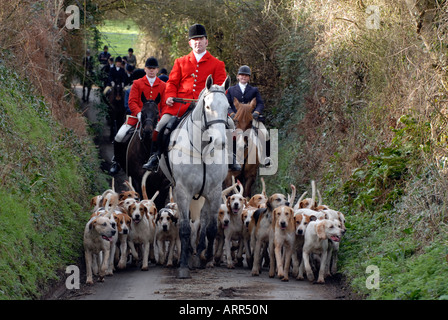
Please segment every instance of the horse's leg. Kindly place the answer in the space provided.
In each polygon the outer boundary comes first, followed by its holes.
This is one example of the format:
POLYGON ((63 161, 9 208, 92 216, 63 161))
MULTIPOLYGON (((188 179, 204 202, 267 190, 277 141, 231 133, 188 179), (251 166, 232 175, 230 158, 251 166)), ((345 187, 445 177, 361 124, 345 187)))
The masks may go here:
POLYGON ((190 238, 191 230, 189 218, 189 205, 191 200, 191 196, 184 192, 182 186, 176 186, 175 191, 176 195, 176 199, 179 209, 180 214, 179 229, 179 234, 181 242, 181 247, 180 264, 177 277, 180 279, 191 278, 189 269, 188 268, 188 262, 190 254, 190 238))

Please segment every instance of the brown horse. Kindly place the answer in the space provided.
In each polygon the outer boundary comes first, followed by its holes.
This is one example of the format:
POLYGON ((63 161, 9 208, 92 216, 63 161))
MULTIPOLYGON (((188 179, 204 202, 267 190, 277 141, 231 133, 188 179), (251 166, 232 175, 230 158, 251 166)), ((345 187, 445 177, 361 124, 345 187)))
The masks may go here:
POLYGON ((111 142, 124 122, 125 118, 124 95, 124 90, 120 83, 116 83, 111 89, 108 93, 107 100, 109 107, 110 126, 111 130, 110 134, 111 142))
MULTIPOLYGON (((146 171, 141 166, 146 162, 150 155, 152 140, 152 134, 157 122, 159 113, 158 104, 160 101, 160 93, 155 100, 147 100, 142 93, 143 108, 142 106, 140 124, 137 128, 128 145, 126 152, 124 152, 125 156, 118 156, 117 160, 128 176, 132 177, 132 182, 135 189, 140 195, 142 194, 141 185, 142 177, 146 171)), ((159 195, 155 201, 157 209, 165 207, 165 202, 169 189, 169 182, 160 169, 158 172, 151 172, 148 177, 146 184, 146 190, 148 197, 152 197, 159 190, 159 195)))
MULTIPOLYGON (((239 128, 244 133, 244 160, 241 171, 229 171, 224 183, 225 187, 229 187, 232 183, 232 176, 241 181, 244 187, 244 197, 251 197, 251 189, 257 175, 259 164, 257 153, 257 149, 250 148, 246 130, 252 130, 252 122, 253 118, 252 113, 256 106, 256 101, 255 97, 249 104, 238 103, 238 99, 234 98, 234 104, 237 110, 234 120, 237 131, 239 128), (255 152, 255 154, 250 154, 250 152, 255 152)), ((238 149, 233 151, 237 153, 237 160, 241 165, 241 161, 238 157, 238 149)), ((242 137, 237 137, 237 141, 243 141, 242 137)), ((240 143, 237 143, 237 148, 240 147, 240 143)))

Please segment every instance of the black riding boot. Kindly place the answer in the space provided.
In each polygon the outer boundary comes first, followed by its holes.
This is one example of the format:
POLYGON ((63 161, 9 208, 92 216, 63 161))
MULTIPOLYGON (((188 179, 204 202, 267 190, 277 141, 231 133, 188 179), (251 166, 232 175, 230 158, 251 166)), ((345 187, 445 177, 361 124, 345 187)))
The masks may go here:
POLYGON ((158 143, 155 141, 153 141, 151 148, 151 155, 147 163, 146 163, 141 167, 144 169, 150 171, 156 171, 159 166, 159 159, 161 155, 161 148, 158 147, 158 143))
POLYGON ((117 174, 120 170, 121 168, 118 162, 117 161, 117 156, 121 155, 121 154, 123 151, 124 146, 126 146, 126 144, 120 143, 115 141, 113 142, 114 148, 114 155, 111 161, 111 166, 109 170, 109 174, 113 175, 117 174))
POLYGON ((229 170, 234 171, 240 171, 242 170, 241 166, 237 163, 236 159, 236 155, 234 152, 232 155, 232 163, 229 164, 229 170))
POLYGON ((242 170, 241 166, 237 163, 236 158, 236 140, 233 140, 233 149, 234 151, 232 155, 232 163, 229 163, 229 170, 234 171, 240 171, 242 170))

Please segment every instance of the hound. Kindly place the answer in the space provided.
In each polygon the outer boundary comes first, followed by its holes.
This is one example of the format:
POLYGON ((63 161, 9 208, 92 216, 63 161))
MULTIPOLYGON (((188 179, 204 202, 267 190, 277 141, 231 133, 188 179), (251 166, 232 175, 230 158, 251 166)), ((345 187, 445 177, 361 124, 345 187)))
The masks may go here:
POLYGON ((243 209, 241 218, 243 223, 242 234, 242 239, 245 251, 246 261, 249 268, 251 269, 253 265, 253 258, 252 254, 253 250, 251 246, 253 244, 251 240, 255 227, 254 213, 259 209, 255 207, 248 206, 243 209))
POLYGON ((156 241, 158 249, 159 254, 159 258, 158 263, 164 265, 167 258, 166 251, 166 241, 170 242, 169 243, 168 252, 168 259, 166 265, 168 267, 172 267, 173 265, 174 247, 180 248, 181 246, 179 235, 179 229, 177 225, 178 219, 175 215, 172 209, 168 208, 163 208, 157 213, 156 222, 156 241))
POLYGON ((125 213, 118 214, 114 214, 114 218, 117 226, 118 236, 117 246, 119 243, 119 261, 117 267, 120 269, 125 269, 126 267, 127 253, 128 255, 127 240, 131 226, 131 218, 125 213))
POLYGON ((266 190, 265 183, 263 178, 261 178, 262 188, 262 193, 258 194, 256 194, 249 200, 248 205, 249 206, 258 208, 265 207, 268 200, 268 198, 266 194, 266 190))
POLYGON ((257 210, 254 214, 254 218, 256 222, 256 225, 253 240, 254 238, 254 260, 252 270, 252 276, 258 276, 260 272, 262 251, 263 253, 267 243, 268 245, 270 260, 269 276, 274 278, 275 272, 274 250, 273 241, 273 229, 271 228, 272 218, 272 211, 276 208, 286 204, 287 203, 287 199, 285 195, 279 193, 275 193, 269 197, 265 208, 261 210, 257 210))
POLYGON ((339 242, 342 235, 342 230, 337 225, 335 221, 325 219, 323 220, 310 222, 305 233, 305 239, 303 247, 303 260, 306 273, 309 281, 314 281, 314 276, 310 262, 310 254, 316 255, 320 255, 320 265, 317 283, 325 283, 324 279, 325 275, 325 269, 327 264, 328 252, 328 238, 335 242, 339 242))
POLYGON ((141 270, 146 272, 148 269, 148 262, 150 247, 150 243, 154 241, 153 235, 151 235, 150 226, 150 221, 148 213, 148 208, 143 204, 145 203, 137 202, 130 205, 127 213, 132 218, 131 224, 131 228, 130 232, 128 236, 128 244, 134 259, 138 260, 139 256, 135 248, 136 243, 142 245, 143 258, 141 270))
POLYGON ((278 276, 282 281, 289 281, 289 270, 294 243, 295 240, 294 215, 293 209, 288 206, 284 205, 273 209, 273 222, 272 227, 274 234, 275 260, 276 260, 278 276))
POLYGON ((102 216, 96 216, 91 218, 86 225, 84 232, 84 242, 86 266, 87 277, 86 284, 93 284, 93 273, 94 263, 93 259, 99 258, 101 252, 104 259, 99 263, 101 266, 99 272, 99 281, 104 281, 104 277, 106 274, 108 267, 110 255, 111 243, 116 233, 114 223, 108 217, 102 216))
POLYGON ((242 212, 247 202, 243 195, 244 189, 241 183, 238 182, 238 186, 240 187, 239 193, 234 194, 227 198, 226 203, 228 209, 225 216, 223 220, 224 234, 224 247, 226 255, 227 265, 228 269, 233 269, 235 266, 232 260, 231 249, 231 245, 232 241, 239 241, 238 245, 239 247, 237 256, 238 264, 242 264, 242 253, 243 249, 242 236, 242 222, 241 218, 242 212))
POLYGON ((228 215, 227 197, 227 195, 238 185, 235 182, 233 185, 225 189, 221 192, 222 202, 218 211, 217 226, 217 232, 215 240, 214 249, 214 258, 215 264, 219 265, 222 257, 225 236, 224 233, 225 226, 224 225, 224 220, 228 215))

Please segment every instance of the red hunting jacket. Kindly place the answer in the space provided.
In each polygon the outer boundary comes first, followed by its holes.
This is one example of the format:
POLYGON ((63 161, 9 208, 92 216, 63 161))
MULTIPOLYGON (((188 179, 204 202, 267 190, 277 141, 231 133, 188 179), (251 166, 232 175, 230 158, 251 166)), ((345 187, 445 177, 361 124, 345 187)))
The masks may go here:
MULTIPOLYGON (((143 105, 141 98, 141 95, 143 92, 147 100, 155 100, 160 92, 161 98, 159 105, 159 119, 165 108, 166 107, 165 102, 166 101, 165 94, 166 83, 162 81, 157 77, 152 87, 149 82, 147 76, 146 76, 134 81, 131 90, 128 101, 129 107, 131 111, 131 115, 136 117, 139 112, 141 112, 143 105)), ((127 124, 134 126, 139 122, 136 118, 129 117, 127 124)))
MULTIPOLYGON (((227 76, 224 63, 211 55, 208 51, 206 53, 198 63, 197 63, 193 50, 189 54, 175 60, 174 65, 169 75, 169 79, 166 84, 165 99, 172 97, 194 99, 198 99, 200 93, 205 87, 206 78, 211 74, 213 78, 213 83, 221 85, 225 81, 227 76)), ((177 115, 179 110, 179 116, 182 116, 186 111, 189 105, 190 104, 184 104, 176 103, 171 107, 166 105, 164 112, 173 115, 177 115)))

